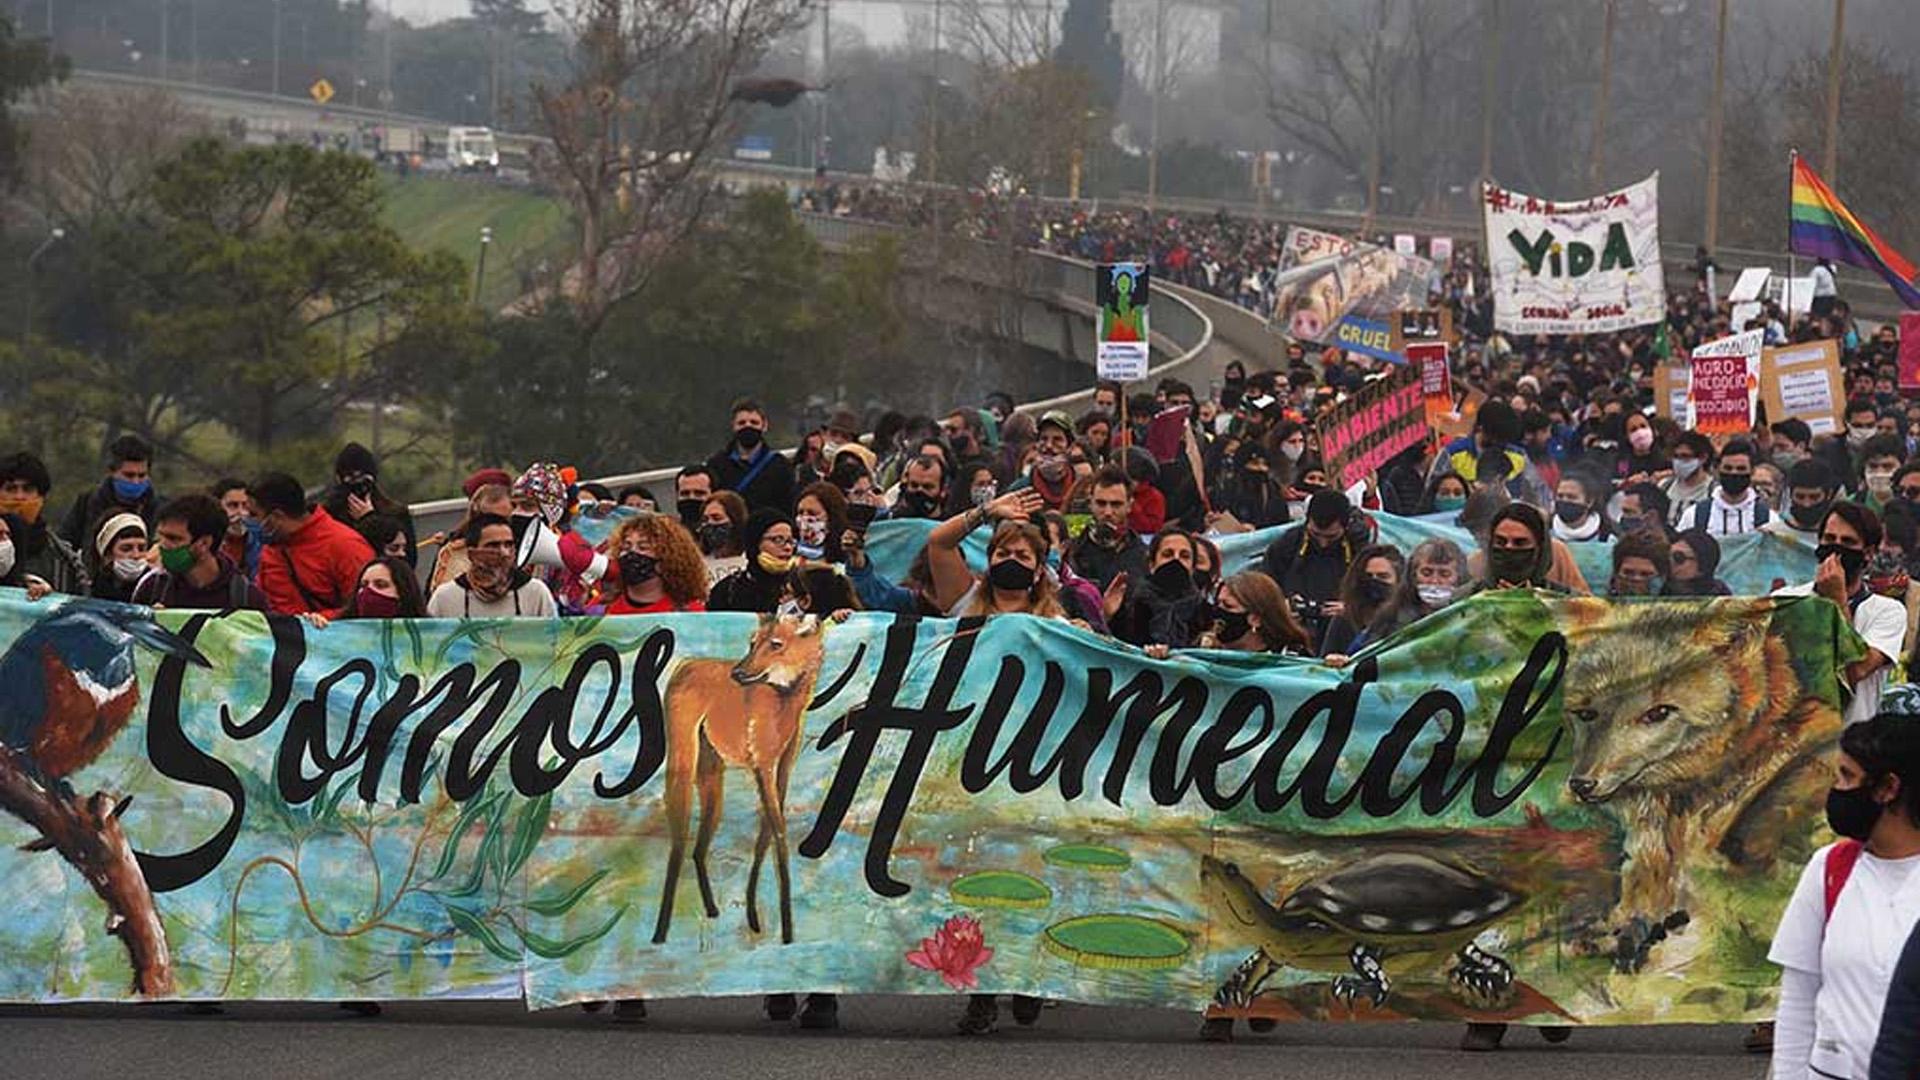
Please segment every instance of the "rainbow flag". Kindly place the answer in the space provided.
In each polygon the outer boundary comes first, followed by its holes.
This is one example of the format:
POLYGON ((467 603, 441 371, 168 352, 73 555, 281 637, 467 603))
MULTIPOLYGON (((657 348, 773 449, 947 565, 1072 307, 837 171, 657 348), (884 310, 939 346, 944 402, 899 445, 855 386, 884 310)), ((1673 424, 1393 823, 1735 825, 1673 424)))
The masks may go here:
POLYGON ((1794 253, 1841 262, 1878 272, 1908 307, 1920 308, 1920 275, 1915 266, 1854 216, 1804 160, 1796 156, 1793 161, 1790 212, 1789 250, 1794 253))

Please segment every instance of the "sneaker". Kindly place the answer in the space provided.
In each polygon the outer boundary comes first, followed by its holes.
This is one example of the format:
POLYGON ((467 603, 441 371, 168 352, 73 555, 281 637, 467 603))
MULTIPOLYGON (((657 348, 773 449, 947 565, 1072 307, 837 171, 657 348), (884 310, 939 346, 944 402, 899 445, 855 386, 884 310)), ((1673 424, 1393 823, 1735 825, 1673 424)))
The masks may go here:
POLYGON ((802 1029, 813 1030, 830 1030, 837 1029, 837 996, 833 994, 819 993, 812 993, 807 995, 804 1005, 799 1015, 799 1025, 802 1029))
POLYGON ((1772 1021, 1766 1021, 1753 1024, 1743 1039, 1742 1046, 1748 1052, 1758 1054, 1771 1054, 1773 1046, 1775 1025, 1772 1021))
POLYGON ((1508 1025, 1502 1024, 1470 1023, 1467 1028, 1460 1047, 1463 1051, 1486 1052, 1499 1050, 1508 1025))
POLYGON ((379 1003, 371 1001, 341 1001, 338 1006, 340 1010, 351 1013, 357 1017, 366 1018, 379 1017, 382 1013, 382 1007, 379 1003))
POLYGON ((1226 1017, 1213 1017, 1205 1019, 1199 1032, 1199 1036, 1202 1041, 1217 1042, 1231 1042, 1233 1038, 1233 1019, 1226 1017))
POLYGON ((647 1011, 644 999, 635 999, 619 999, 614 1004, 612 1015, 613 1021, 619 1023, 643 1023, 647 1017, 647 1011))
POLYGON ((1011 999, 1011 1014, 1019 1026, 1032 1026, 1038 1021, 1044 1003, 1041 998, 1023 995, 1013 995, 1011 999))
POLYGON ((797 1006, 796 996, 790 992, 782 994, 769 994, 764 997, 763 1005, 767 1018, 774 1022, 786 1022, 791 1020, 795 1014, 797 1006))
POLYGON ((957 1025, 961 1035, 984 1035, 993 1033, 996 1029, 998 1012, 995 996, 986 994, 971 995, 965 1012, 957 1025))

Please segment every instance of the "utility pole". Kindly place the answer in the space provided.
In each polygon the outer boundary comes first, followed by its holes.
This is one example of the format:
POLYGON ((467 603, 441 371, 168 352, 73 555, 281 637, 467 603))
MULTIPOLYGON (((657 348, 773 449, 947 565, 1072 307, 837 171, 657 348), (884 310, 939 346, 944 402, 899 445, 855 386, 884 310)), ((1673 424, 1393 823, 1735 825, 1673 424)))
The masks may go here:
POLYGON ((170 0, 160 0, 160 47, 159 70, 160 77, 163 81, 170 78, 170 0))
POLYGON ((276 97, 281 94, 281 42, 282 20, 282 0, 274 0, 274 15, 272 31, 272 73, 271 94, 276 97))
POLYGON ((1483 197, 1485 185, 1491 182, 1494 119, 1494 101, 1503 27, 1502 22, 1502 0, 1483 0, 1483 15, 1488 27, 1483 48, 1481 157, 1479 175, 1482 191, 1476 193, 1476 203, 1483 197))
POLYGON ((939 243, 941 224, 941 201, 939 189, 939 130, 940 56, 943 0, 934 0, 932 75, 930 83, 929 114, 929 162, 928 177, 934 188, 932 195, 932 219, 935 242, 939 243))
POLYGON ((1717 33, 1709 114, 1709 148, 1706 199, 1705 246, 1710 255, 1716 250, 1719 224, 1719 190, 1723 133, 1724 65, 1729 9, 1729 0, 1718 0, 1717 33))
POLYGON ((1165 79, 1164 56, 1164 43, 1166 12, 1166 0, 1155 0, 1154 33, 1153 37, 1150 106, 1150 120, 1147 206, 1150 211, 1156 207, 1158 184, 1158 157, 1160 145, 1160 126, 1161 96, 1165 79))
POLYGON ((383 35, 383 88, 382 97, 383 111, 391 118, 396 97, 393 92, 393 54, 394 24, 392 6, 392 0, 387 0, 385 9, 386 15, 386 23, 383 35))
POLYGON ((1834 13, 1830 46, 1824 156, 1824 179, 1829 186, 1837 184, 1838 127, 1839 122, 1844 42, 1845 0, 1834 0, 1834 13))
POLYGON ((1588 166, 1588 191, 1597 191, 1600 183, 1609 110, 1613 41, 1616 12, 1616 0, 1605 0, 1604 8, 1600 79, 1596 100, 1588 166))
POLYGON ((198 85, 200 74, 200 65, 198 23, 198 10, 202 0, 189 0, 190 68, 190 81, 198 85))
POLYGON ((817 175, 823 176, 829 165, 829 116, 828 97, 831 80, 830 72, 831 54, 830 20, 831 0, 823 0, 821 7, 822 53, 818 98, 818 133, 816 139, 815 168, 817 175))

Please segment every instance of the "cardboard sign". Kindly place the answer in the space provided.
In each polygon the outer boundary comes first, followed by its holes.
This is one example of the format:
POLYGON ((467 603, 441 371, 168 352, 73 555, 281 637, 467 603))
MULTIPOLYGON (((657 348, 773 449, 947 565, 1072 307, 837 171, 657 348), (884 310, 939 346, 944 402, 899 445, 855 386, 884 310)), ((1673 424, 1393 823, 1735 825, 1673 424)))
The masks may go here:
POLYGON ((1150 361, 1149 328, 1150 268, 1142 263, 1112 263, 1097 267, 1095 301, 1098 308, 1096 366, 1098 378, 1123 382, 1136 381, 1146 376, 1150 361))
POLYGON ((1756 330, 1743 332, 1702 344, 1692 351, 1689 373, 1688 399, 1690 406, 1689 429, 1709 435, 1731 435, 1751 431, 1757 404, 1764 333, 1756 330))
POLYGON ((1667 364, 1656 367, 1654 374, 1654 391, 1656 415, 1683 425, 1688 416, 1687 399, 1690 371, 1686 365, 1667 364))
POLYGON ((1762 382, 1769 421, 1774 423, 1792 416, 1805 421, 1814 435, 1839 433, 1844 425, 1845 390, 1840 364, 1840 350, 1837 341, 1827 340, 1764 350, 1762 357, 1762 382))
POLYGON ((1409 365, 1419 372, 1422 391, 1430 424, 1453 414, 1453 396, 1448 359, 1448 347, 1443 341, 1419 341, 1406 344, 1406 354, 1409 365))
POLYGON ((1909 311, 1901 314, 1898 327, 1899 342, 1898 361, 1898 386, 1901 391, 1920 391, 1920 312, 1909 311))
POLYGON ((1330 487, 1345 489, 1366 479, 1398 454, 1425 441, 1430 433, 1420 372, 1408 363, 1391 369, 1382 376, 1368 381, 1316 424, 1330 487))

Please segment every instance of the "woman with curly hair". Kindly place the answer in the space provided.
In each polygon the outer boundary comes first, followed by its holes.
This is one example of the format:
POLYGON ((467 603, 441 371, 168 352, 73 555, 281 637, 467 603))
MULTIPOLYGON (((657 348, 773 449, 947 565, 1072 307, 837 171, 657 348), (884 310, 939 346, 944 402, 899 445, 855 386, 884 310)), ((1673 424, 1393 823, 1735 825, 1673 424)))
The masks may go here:
POLYGON ((705 611, 708 586, 706 566, 695 540, 677 520, 663 515, 642 515, 621 521, 606 544, 618 567, 618 592, 607 608, 607 615, 618 615, 705 611))

